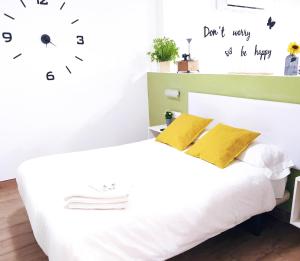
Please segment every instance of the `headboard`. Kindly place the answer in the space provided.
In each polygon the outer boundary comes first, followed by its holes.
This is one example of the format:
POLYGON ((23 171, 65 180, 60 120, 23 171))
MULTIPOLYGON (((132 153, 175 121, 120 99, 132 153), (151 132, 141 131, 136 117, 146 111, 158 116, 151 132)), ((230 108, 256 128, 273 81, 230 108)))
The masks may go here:
POLYGON ((220 122, 237 127, 248 129, 261 132, 261 134, 257 140, 261 142, 273 144, 278 146, 294 161, 296 169, 300 169, 300 123, 297 122, 300 120, 300 104, 285 103, 241 98, 189 92, 188 97, 188 110, 190 114, 213 118, 214 120, 210 126, 211 127, 220 122))

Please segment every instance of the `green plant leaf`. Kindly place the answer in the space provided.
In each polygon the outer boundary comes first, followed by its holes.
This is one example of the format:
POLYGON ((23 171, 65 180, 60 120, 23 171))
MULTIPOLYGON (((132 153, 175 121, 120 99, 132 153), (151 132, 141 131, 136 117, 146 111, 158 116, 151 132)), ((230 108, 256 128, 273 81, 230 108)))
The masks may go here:
POLYGON ((147 55, 149 55, 151 59, 151 61, 161 62, 168 61, 174 61, 174 63, 179 56, 179 51, 174 40, 164 37, 162 38, 155 38, 153 41, 153 51, 151 52, 152 51, 147 52, 147 55))

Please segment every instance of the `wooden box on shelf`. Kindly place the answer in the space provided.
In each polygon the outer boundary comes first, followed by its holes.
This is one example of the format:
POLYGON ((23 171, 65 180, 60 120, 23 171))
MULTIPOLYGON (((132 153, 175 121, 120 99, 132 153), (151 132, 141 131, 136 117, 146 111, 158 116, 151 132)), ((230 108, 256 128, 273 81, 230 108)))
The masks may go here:
POLYGON ((182 60, 184 61, 180 61, 177 63, 178 67, 178 72, 188 72, 199 71, 199 64, 197 60, 182 60))
POLYGON ((292 207, 290 223, 295 226, 299 228, 300 228, 300 176, 295 179, 294 189, 294 193, 292 207))

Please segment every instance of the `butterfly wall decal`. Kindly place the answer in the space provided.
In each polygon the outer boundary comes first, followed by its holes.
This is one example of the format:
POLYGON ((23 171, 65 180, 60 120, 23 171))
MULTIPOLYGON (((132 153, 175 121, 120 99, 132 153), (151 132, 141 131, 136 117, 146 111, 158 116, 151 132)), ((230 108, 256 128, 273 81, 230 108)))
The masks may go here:
POLYGON ((276 23, 275 21, 272 21, 272 17, 269 17, 267 24, 267 26, 269 27, 270 31, 276 23))

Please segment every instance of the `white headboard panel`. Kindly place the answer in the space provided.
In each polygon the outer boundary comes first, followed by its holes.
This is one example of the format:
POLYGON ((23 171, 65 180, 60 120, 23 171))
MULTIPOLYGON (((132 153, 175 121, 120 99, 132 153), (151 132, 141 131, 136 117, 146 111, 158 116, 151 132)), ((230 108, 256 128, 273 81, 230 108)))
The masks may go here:
POLYGON ((257 140, 261 142, 273 144, 278 146, 294 161, 297 169, 300 169, 300 104, 296 104, 258 100, 232 97, 197 93, 189 93, 188 98, 188 110, 190 114, 213 118, 214 120, 209 127, 211 127, 221 122, 235 127, 244 128, 260 132, 261 134, 257 140))

